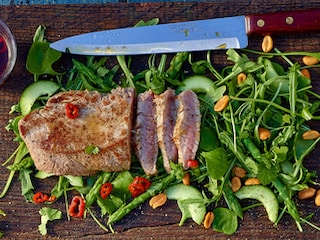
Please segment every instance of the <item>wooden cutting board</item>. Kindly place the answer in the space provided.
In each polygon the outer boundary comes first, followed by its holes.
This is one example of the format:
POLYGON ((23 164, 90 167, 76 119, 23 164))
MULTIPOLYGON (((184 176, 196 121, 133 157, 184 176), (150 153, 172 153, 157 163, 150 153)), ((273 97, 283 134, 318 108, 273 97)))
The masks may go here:
MULTIPOLYGON (((11 106, 17 102, 23 89, 32 82, 32 77, 25 69, 26 56, 31 44, 35 29, 41 24, 47 27, 46 36, 50 42, 72 35, 91 31, 132 26, 139 20, 149 20, 157 16, 163 23, 256 13, 273 12, 284 10, 294 10, 319 7, 320 2, 315 0, 303 1, 296 0, 290 1, 267 0, 245 1, 234 0, 218 1, 208 3, 180 2, 170 3, 122 3, 82 5, 64 5, 0 6, 0 17, 12 28, 18 44, 18 59, 14 70, 10 78, 0 89, 0 162, 4 162, 10 155, 17 145, 12 140, 14 135, 4 129, 11 117, 8 113, 11 106)), ((40 216, 38 212, 41 206, 26 202, 21 195, 20 183, 16 175, 14 181, 6 197, 0 200, 0 208, 6 212, 7 217, 0 217, 0 231, 5 232, 5 239, 103 239, 211 239, 215 238, 228 239, 261 239, 265 238, 272 239, 280 238, 285 239, 319 239, 320 233, 304 224, 304 232, 300 233, 289 216, 285 215, 278 226, 273 226, 269 221, 262 206, 246 212, 236 234, 229 236, 215 232, 211 229, 207 230, 188 220, 183 227, 179 227, 180 213, 177 206, 174 202, 170 202, 160 209, 152 210, 146 203, 132 213, 122 221, 115 225, 116 234, 103 232, 89 215, 86 219, 75 219, 68 221, 64 213, 63 220, 48 223, 48 235, 42 238, 39 232, 40 216)), ((320 33, 300 33, 274 36, 275 45, 282 51, 320 51, 320 33)), ((319 226, 320 220, 320 208, 315 207, 311 199, 297 203, 303 217, 310 213, 315 213, 311 220, 319 226)), ((320 172, 320 152, 318 147, 306 161, 305 165, 310 169, 320 172)), ((43 181, 35 181, 35 188, 45 192, 50 190, 56 179, 51 179, 43 181)), ((251 36, 249 48, 260 50, 262 36, 251 36)), ((0 167, 0 189, 2 189, 9 174, 5 167, 0 167)), ((224 53, 217 51, 215 64, 222 66, 226 64, 224 53)), ((318 70, 313 70, 313 87, 320 91, 318 70)), ((53 205, 65 213, 65 206, 62 200, 53 205)), ((320 130, 319 124, 314 125, 320 130)))

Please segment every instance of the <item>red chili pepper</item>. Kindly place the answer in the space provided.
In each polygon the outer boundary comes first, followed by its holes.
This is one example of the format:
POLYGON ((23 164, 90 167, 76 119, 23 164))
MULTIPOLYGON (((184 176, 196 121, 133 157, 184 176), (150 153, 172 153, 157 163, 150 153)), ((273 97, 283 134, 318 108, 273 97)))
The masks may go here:
POLYGON ((33 197, 33 202, 36 203, 43 203, 49 200, 49 196, 48 195, 41 192, 38 192, 34 194, 33 197))
POLYGON ((190 159, 188 160, 187 161, 187 167, 190 168, 196 168, 200 165, 199 164, 198 160, 190 159))
POLYGON ((74 196, 69 207, 69 215, 72 217, 82 218, 85 210, 85 202, 83 198, 79 196, 74 196))
POLYGON ((129 190, 131 193, 132 197, 136 197, 143 193, 150 187, 152 183, 148 179, 141 177, 137 176, 129 186, 129 190))
POLYGON ((134 178, 133 184, 142 184, 144 187, 146 191, 151 185, 152 184, 151 181, 148 180, 148 179, 138 176, 136 178, 135 176, 135 180, 134 178))
POLYGON ((100 195, 102 199, 106 199, 110 194, 112 192, 113 186, 111 183, 105 183, 101 186, 100 191, 100 195))
POLYGON ((65 112, 67 117, 71 119, 74 119, 78 117, 79 115, 79 108, 75 105, 71 103, 67 103, 65 109, 66 111, 65 112))
POLYGON ((144 188, 143 184, 135 184, 133 183, 129 185, 129 191, 130 191, 133 198, 134 198, 140 195, 146 191, 145 186, 144 188))

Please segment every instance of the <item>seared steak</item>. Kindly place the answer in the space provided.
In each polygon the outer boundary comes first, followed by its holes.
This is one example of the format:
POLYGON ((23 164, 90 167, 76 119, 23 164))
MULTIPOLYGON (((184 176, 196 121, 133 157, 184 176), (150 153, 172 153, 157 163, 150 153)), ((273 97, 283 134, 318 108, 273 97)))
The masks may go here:
POLYGON ((192 90, 188 90, 180 93, 177 97, 177 116, 176 123, 174 129, 173 138, 174 142, 177 147, 178 151, 178 162, 183 164, 184 169, 187 169, 187 160, 194 159, 198 148, 200 137, 200 123, 201 119, 200 112, 199 101, 196 94, 192 90))
POLYGON ((28 149, 37 169, 57 175, 67 175, 84 176, 94 174, 98 171, 116 171, 129 170, 131 163, 132 145, 144 171, 148 175, 157 175, 157 161, 159 146, 162 154, 164 167, 167 172, 171 172, 170 161, 182 163, 184 168, 187 169, 187 160, 194 159, 197 151, 200 137, 200 117, 199 101, 196 94, 191 91, 185 91, 176 96, 174 90, 170 89, 159 95, 155 95, 151 90, 138 95, 136 102, 134 88, 116 88, 109 94, 101 94, 97 92, 81 91, 71 91, 58 93, 50 98, 44 108, 32 112, 19 121, 19 128, 20 134, 28 149), (97 152, 87 152, 87 147, 93 147, 97 152), (78 113, 71 110, 78 109, 78 113), (137 103, 136 112, 134 107, 137 103), (136 117, 134 125, 132 123, 136 117))
POLYGON ((171 172, 170 161, 177 162, 178 155, 176 146, 173 140, 173 133, 177 114, 175 100, 176 98, 175 91, 171 89, 167 89, 164 93, 155 96, 156 108, 157 132, 159 146, 162 154, 164 167, 169 174, 170 170, 171 172))
POLYGON ((144 171, 148 175, 156 175, 157 171, 156 165, 158 152, 157 133, 156 119, 155 118, 156 109, 154 101, 154 93, 150 90, 143 93, 140 93, 137 98, 137 104, 136 119, 134 131, 134 146, 136 155, 139 160, 144 171))
POLYGON ((22 119, 19 123, 19 130, 22 138, 26 144, 37 169, 58 175, 89 175, 93 174, 97 171, 114 171, 129 170, 131 161, 131 136, 135 90, 132 88, 118 88, 113 90, 110 94, 101 94, 97 92, 81 91, 71 91, 58 93, 49 99, 46 105, 43 109, 33 111, 22 119), (71 103, 79 109, 79 115, 74 119, 66 117, 66 104, 71 103), (99 149, 98 153, 94 154, 85 153, 85 149, 89 146, 93 146, 99 149))

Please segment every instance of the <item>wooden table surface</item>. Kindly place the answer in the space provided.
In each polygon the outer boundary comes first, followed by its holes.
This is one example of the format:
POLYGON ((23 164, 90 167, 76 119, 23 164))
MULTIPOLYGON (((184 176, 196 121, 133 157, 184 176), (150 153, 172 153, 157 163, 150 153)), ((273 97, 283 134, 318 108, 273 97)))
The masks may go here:
MULTIPOLYGON (((306 1, 292 0, 283 1, 275 0, 260 0, 252 1, 226 0, 208 3, 180 2, 170 3, 121 3, 100 5, 96 4, 88 5, 44 5, 22 6, 0 6, 0 18, 7 22, 14 33, 18 44, 18 58, 14 71, 6 83, 0 87, 0 162, 4 162, 10 155, 17 145, 12 140, 13 134, 4 129, 11 117, 8 113, 11 106, 17 102, 22 90, 32 82, 32 77, 25 69, 26 56, 31 44, 34 32, 39 24, 44 24, 47 28, 46 35, 49 41, 54 41, 64 37, 80 33, 111 28, 132 26, 140 19, 148 20, 158 16, 162 23, 255 13, 273 12, 283 10, 291 10, 320 7, 320 2, 313 0, 306 1)), ((246 212, 237 232, 232 236, 228 236, 203 228, 188 220, 183 227, 179 227, 180 213, 175 202, 170 202, 160 209, 152 210, 146 204, 135 211, 122 221, 115 225, 116 234, 105 232, 98 227, 90 216, 86 219, 68 221, 64 213, 62 220, 49 223, 47 236, 43 237, 39 234, 38 227, 40 223, 39 206, 31 203, 26 203, 21 194, 20 183, 16 175, 14 181, 6 197, 0 200, 0 208, 6 212, 7 217, 0 217, 0 231, 5 232, 5 239, 153 239, 264 239, 319 239, 320 233, 308 226, 304 225, 304 232, 300 233, 297 229, 294 222, 286 215, 276 228, 269 222, 262 206, 246 212)), ((281 51, 320 51, 320 32, 274 36, 275 44, 281 51)), ((315 207, 311 199, 297 204, 303 216, 312 213, 316 213, 311 220, 320 226, 320 208, 315 207)), ((316 149, 306 161, 305 165, 309 168, 320 172, 320 164, 319 149, 316 149)), ((51 180, 35 181, 35 187, 49 191, 55 182, 51 180)), ((0 167, 0 189, 2 189, 9 174, 6 168, 0 167)), ((251 36, 249 48, 260 49, 261 37, 251 36)), ((319 72, 314 70, 313 86, 320 91, 320 81, 319 72)), ((64 201, 58 201, 54 207, 65 213, 65 208, 64 201)), ((320 130, 319 123, 314 124, 320 130)), ((224 52, 215 53, 223 56, 224 52)))

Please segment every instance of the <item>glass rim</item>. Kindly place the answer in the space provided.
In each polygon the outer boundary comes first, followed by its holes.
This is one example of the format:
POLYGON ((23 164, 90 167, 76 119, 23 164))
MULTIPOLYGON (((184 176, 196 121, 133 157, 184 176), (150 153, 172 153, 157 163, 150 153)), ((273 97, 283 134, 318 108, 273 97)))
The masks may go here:
POLYGON ((12 32, 5 22, 1 19, 0 20, 0 34, 3 35, 4 38, 6 42, 6 44, 9 50, 8 51, 8 60, 6 68, 5 68, 3 73, 0 76, 0 85, 4 83, 4 81, 8 78, 12 71, 15 65, 17 56, 17 47, 16 43, 15 38, 12 32))

